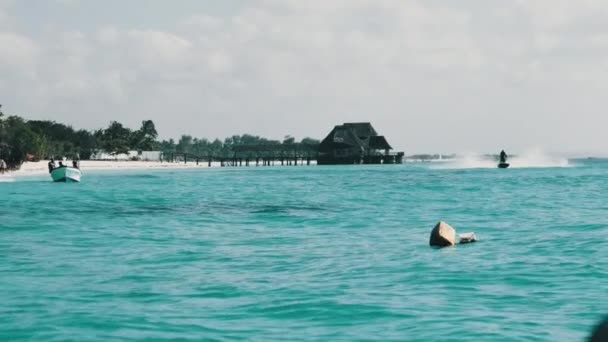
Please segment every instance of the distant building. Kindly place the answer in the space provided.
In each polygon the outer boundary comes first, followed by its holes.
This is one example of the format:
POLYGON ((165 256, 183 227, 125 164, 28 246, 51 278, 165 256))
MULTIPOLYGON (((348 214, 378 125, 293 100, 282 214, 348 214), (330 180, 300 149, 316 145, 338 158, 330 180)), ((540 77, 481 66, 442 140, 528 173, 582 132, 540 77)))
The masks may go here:
POLYGON ((158 151, 139 151, 133 150, 128 152, 124 154, 119 154, 113 155, 108 153, 104 151, 99 151, 93 154, 90 158, 92 160, 117 160, 124 161, 128 160, 145 161, 162 161, 162 152, 158 151))
POLYGON ((162 152, 160 151, 140 151, 139 154, 139 160, 144 161, 162 161, 162 152))
POLYGON ((384 136, 379 135, 370 123, 344 123, 346 124, 336 126, 320 144, 319 151, 318 164, 322 165, 341 164, 387 164, 402 163, 404 154, 402 152, 396 153, 391 153, 392 148, 384 136))

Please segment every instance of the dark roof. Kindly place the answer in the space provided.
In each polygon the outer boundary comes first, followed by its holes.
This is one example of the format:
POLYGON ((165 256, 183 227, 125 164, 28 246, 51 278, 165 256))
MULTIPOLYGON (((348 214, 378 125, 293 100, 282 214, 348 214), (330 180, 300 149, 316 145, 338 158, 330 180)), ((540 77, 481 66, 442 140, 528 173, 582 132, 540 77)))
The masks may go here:
POLYGON ((332 150, 336 148, 343 148, 363 146, 364 144, 359 138, 353 129, 344 125, 335 126, 330 133, 321 143, 319 147, 320 151, 328 151, 332 150))
POLYGON ((380 150, 390 150, 392 148, 384 136, 379 136, 373 127, 370 123, 345 123, 345 124, 335 126, 328 136, 320 143, 319 150, 322 152, 328 152, 335 149, 346 148, 358 148, 380 150))
POLYGON ((370 149, 383 150, 392 150, 392 148, 384 136, 371 136, 369 142, 369 147, 370 149))
POLYGON ((378 134, 373 127, 370 122, 365 122, 367 123, 345 123, 343 126, 350 129, 354 130, 357 136, 361 138, 365 138, 373 136, 377 136, 378 134))

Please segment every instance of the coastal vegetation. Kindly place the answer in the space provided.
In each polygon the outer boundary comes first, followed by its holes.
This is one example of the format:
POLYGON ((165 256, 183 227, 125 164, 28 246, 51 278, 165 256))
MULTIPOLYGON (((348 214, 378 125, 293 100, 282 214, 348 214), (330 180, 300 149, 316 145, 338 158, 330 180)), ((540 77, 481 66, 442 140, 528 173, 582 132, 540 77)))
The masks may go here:
POLYGON ((163 140, 158 139, 159 135, 153 120, 143 120, 139 129, 133 129, 126 127, 118 121, 112 121, 106 128, 94 130, 76 129, 69 125, 45 120, 27 120, 19 116, 3 114, 0 107, 0 158, 6 161, 10 168, 18 167, 23 161, 34 161, 56 157, 78 158, 84 160, 90 159, 97 153, 102 151, 114 156, 132 151, 161 151, 164 155, 183 154, 206 156, 229 156, 237 150, 262 148, 266 150, 276 148, 303 146, 313 149, 317 148, 319 141, 311 138, 305 138, 298 142, 291 136, 286 136, 282 141, 269 139, 254 135, 248 134, 230 136, 223 140, 217 139, 198 138, 190 135, 182 135, 177 141, 173 139, 163 140))

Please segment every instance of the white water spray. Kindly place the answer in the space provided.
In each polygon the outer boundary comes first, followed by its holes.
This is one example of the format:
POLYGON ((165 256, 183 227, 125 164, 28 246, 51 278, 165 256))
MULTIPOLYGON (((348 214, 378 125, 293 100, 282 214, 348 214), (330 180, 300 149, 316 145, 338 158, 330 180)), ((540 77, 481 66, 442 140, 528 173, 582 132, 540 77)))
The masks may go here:
MULTIPOLYGON (((512 157, 508 158, 507 162, 510 163, 510 168, 541 168, 564 167, 572 167, 567 158, 553 156, 548 154, 539 149, 531 149, 520 154, 516 154, 512 157)), ((464 153, 452 160, 434 164, 431 168, 436 169, 464 169, 487 168, 497 168, 498 161, 491 156, 485 155, 481 155, 477 153, 464 153)))

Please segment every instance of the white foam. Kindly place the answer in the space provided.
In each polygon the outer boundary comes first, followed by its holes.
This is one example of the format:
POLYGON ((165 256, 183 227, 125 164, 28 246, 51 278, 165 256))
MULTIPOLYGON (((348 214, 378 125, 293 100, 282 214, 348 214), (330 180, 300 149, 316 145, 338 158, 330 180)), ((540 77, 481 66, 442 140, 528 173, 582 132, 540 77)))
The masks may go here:
POLYGON ((460 154, 458 156, 451 160, 439 163, 435 163, 430 167, 433 169, 464 169, 487 168, 496 168, 496 162, 491 159, 476 153, 466 152, 468 153, 460 154))
POLYGON ((532 168, 536 167, 540 168, 557 167, 567 167, 574 166, 569 163, 568 158, 553 156, 545 153, 539 149, 532 149, 527 151, 508 160, 509 163, 511 163, 511 167, 518 168, 532 168))
MULTIPOLYGON (((509 158, 507 162, 510 163, 510 168, 542 168, 565 167, 572 167, 567 158, 550 155, 539 149, 531 149, 522 153, 509 158)), ((435 164, 430 168, 437 169, 464 169, 487 168, 497 168, 497 160, 489 156, 485 156, 477 153, 466 153, 457 157, 451 161, 445 162, 440 165, 435 164)))

